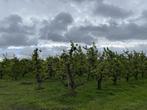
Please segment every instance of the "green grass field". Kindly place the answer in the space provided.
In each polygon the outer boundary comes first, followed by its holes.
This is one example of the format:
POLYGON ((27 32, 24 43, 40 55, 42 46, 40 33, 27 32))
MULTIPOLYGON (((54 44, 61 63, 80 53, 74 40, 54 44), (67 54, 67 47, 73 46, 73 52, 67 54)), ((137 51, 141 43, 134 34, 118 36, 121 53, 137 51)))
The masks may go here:
POLYGON ((52 81, 45 82, 43 85, 44 89, 40 90, 36 90, 35 88, 35 84, 33 83, 24 83, 24 81, 0 81, 0 110, 147 110, 147 80, 140 80, 136 81, 134 80, 129 83, 123 82, 124 81, 120 82, 117 86, 113 86, 110 81, 104 84, 103 85, 103 89, 101 90, 96 90, 96 83, 92 81, 82 86, 77 89, 77 95, 73 97, 66 95, 67 91, 67 90, 60 82, 52 81))

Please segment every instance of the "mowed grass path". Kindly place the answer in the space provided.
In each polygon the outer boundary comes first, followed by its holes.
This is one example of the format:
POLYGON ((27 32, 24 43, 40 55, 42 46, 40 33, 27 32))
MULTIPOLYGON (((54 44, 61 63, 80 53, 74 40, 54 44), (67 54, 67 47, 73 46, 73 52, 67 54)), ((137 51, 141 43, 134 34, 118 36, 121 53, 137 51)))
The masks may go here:
MULTIPOLYGON (((103 85, 103 89, 101 90, 96 90, 96 85, 95 81, 92 81, 82 86, 77 89, 77 94, 75 97, 71 97, 67 95, 66 96, 67 90, 60 82, 54 81, 50 81, 43 83, 44 89, 40 90, 36 90, 35 88, 35 84, 33 83, 23 83, 27 81, 16 81, 18 82, 12 81, 0 81, 0 110, 147 110, 147 80, 143 79, 145 80, 139 80, 137 81, 133 80, 129 83, 122 81, 116 86, 112 85, 111 81, 104 84, 103 85)), ((35 81, 30 81, 33 82, 35 81)))

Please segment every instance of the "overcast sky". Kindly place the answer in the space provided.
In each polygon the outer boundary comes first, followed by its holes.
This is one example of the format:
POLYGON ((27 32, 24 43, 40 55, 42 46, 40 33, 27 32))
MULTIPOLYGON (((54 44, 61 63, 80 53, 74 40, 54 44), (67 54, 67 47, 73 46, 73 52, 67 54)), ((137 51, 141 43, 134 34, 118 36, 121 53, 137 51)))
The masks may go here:
POLYGON ((141 51, 147 52, 147 0, 0 0, 0 58, 4 52, 11 56, 14 54, 19 57, 25 57, 30 56, 34 48, 38 47, 44 51, 41 54, 43 58, 49 55, 53 55, 60 54, 63 49, 67 49, 70 41, 74 41, 83 45, 90 45, 94 41, 98 47, 98 48, 109 47, 115 50, 120 51, 126 49, 141 51))

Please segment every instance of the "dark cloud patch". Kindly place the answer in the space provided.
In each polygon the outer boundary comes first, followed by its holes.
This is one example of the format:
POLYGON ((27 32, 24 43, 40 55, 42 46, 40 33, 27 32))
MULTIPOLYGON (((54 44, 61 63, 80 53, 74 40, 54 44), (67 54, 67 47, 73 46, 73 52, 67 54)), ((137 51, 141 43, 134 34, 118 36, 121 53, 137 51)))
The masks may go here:
POLYGON ((77 3, 81 3, 94 2, 94 5, 92 9, 91 7, 91 11, 93 11, 94 15, 102 16, 105 17, 109 17, 117 19, 118 19, 122 18, 120 19, 126 18, 132 15, 134 13, 131 11, 129 11, 119 7, 118 6, 106 3, 105 0, 70 0, 77 3))
MULTIPOLYGON (((80 3, 88 1, 88 2, 97 1, 95 0, 70 0, 74 2, 80 3)), ((101 0, 96 0, 99 1, 103 1, 101 0)))
POLYGON ((102 0, 100 1, 99 1, 95 4, 94 13, 94 14, 99 15, 105 17, 118 18, 116 19, 121 18, 126 18, 133 14, 133 12, 132 11, 128 11, 119 7, 109 4, 103 2, 105 1, 102 0))
POLYGON ((115 41, 133 40, 147 40, 147 24, 141 25, 136 24, 134 23, 130 23, 126 24, 126 23, 119 24, 111 22, 110 21, 109 25, 101 24, 103 25, 95 26, 91 25, 85 26, 73 27, 66 35, 66 39, 71 40, 77 42, 87 43, 88 44, 92 42, 97 40, 97 38, 102 37, 104 37, 108 39, 108 40, 115 41))
POLYGON ((121 24, 113 23, 114 24, 105 25, 95 26, 91 26, 91 30, 92 29, 94 30, 94 34, 93 32, 94 36, 100 37, 98 36, 105 37, 110 40, 116 41, 129 40, 135 40, 133 39, 142 40, 146 40, 147 38, 147 24, 142 25, 138 25, 134 23, 124 24, 126 23, 121 24))
POLYGON ((15 14, 16 15, 11 15, 5 18, 5 22, 9 23, 10 24, 18 24, 23 22, 21 17, 20 16, 15 14))
POLYGON ((55 41, 60 42, 69 42, 71 41, 85 43, 91 43, 95 40, 93 36, 92 37, 93 32, 97 31, 92 29, 94 28, 92 27, 90 27, 86 26, 88 27, 83 26, 73 27, 69 29, 68 30, 68 26, 70 26, 73 22, 74 21, 71 15, 67 13, 61 12, 63 13, 58 14, 51 22, 46 22, 44 27, 40 29, 40 33, 41 37, 40 38, 42 39, 55 41))
POLYGON ((62 12, 63 13, 59 13, 51 22, 47 22, 45 26, 44 27, 40 29, 40 33, 41 37, 39 38, 44 39, 56 41, 66 41, 64 35, 64 34, 67 30, 69 25, 71 25, 73 21, 73 20, 72 16, 68 13, 62 12))
POLYGON ((72 16, 68 13, 61 12, 63 13, 59 13, 54 19, 54 20, 51 21, 50 26, 50 30, 53 31, 54 31, 54 30, 58 32, 59 31, 63 31, 67 29, 68 25, 72 23, 73 21, 73 20, 72 16))
POLYGON ((132 39, 130 40, 136 39, 140 39, 144 40, 147 39, 147 30, 146 32, 147 28, 147 24, 142 25, 138 25, 134 23, 131 23, 127 24, 122 24, 116 25, 112 24, 114 25, 111 24, 108 26, 105 25, 101 27, 100 26, 101 30, 98 30, 101 34, 102 35, 108 39, 111 40, 120 40, 118 41, 124 40, 128 40, 132 39), (101 31, 102 30, 104 31, 101 31))
POLYGON ((74 26, 67 30, 68 26, 72 23, 73 20, 71 16, 69 16, 69 15, 65 17, 65 15, 63 14, 64 16, 60 17, 56 16, 51 22, 46 25, 40 30, 41 34, 41 39, 52 40, 52 41, 61 42, 65 42, 74 41, 74 42, 90 44, 94 41, 96 41, 99 39, 97 38, 103 37, 107 38, 109 40, 114 41, 131 40, 137 39, 138 40, 143 40, 147 39, 147 24, 139 25, 135 23, 124 23, 118 24, 115 20, 111 21, 111 20, 107 23, 110 25, 102 24, 98 26, 90 25, 80 26, 74 26), (71 19, 65 20, 68 18, 70 18, 71 19), (65 21, 69 21, 70 22, 65 22, 65 21), (63 20, 64 22, 62 25, 63 20), (56 19, 59 18, 61 19, 56 19), (65 19, 62 19, 63 18, 65 19), (60 26, 61 25, 63 26, 60 26))
POLYGON ((147 18, 147 10, 144 10, 141 15, 139 19, 140 19, 146 22, 147 18))
POLYGON ((83 2, 88 0, 70 0, 72 1, 79 2, 83 2))
POLYGON ((72 41, 81 43, 85 43, 90 44, 96 40, 95 36, 92 35, 97 32, 97 31, 96 27, 90 26, 80 26, 78 27, 74 27, 69 30, 70 31, 66 33, 66 38, 68 41, 72 41))
POLYGON ((30 38, 30 41, 27 35, 27 38, 24 34, 14 33, 10 35, 9 33, 4 33, 6 34, 2 34, 2 37, 0 37, 2 40, 0 42, 0 46, 19 46, 32 45, 36 43, 37 42, 32 39, 32 41, 30 38))
POLYGON ((34 36, 34 32, 35 28, 34 26, 28 26, 24 24, 22 18, 20 16, 16 15, 11 15, 5 18, 5 19, 0 21, 1 24, 0 29, 0 46, 5 46, 3 47, 7 46, 5 47, 10 46, 18 46, 31 45, 36 43, 36 39, 35 41, 32 36, 34 36))

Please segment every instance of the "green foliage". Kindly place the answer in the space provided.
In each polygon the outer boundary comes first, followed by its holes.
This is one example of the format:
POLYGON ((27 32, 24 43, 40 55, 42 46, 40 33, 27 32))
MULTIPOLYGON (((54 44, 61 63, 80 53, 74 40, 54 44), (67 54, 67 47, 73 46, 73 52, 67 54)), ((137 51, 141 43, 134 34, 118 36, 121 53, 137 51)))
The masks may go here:
POLYGON ((18 80, 25 79, 32 79, 35 77, 38 87, 43 81, 48 80, 58 80, 66 87, 71 91, 75 91, 78 87, 83 85, 92 80, 96 80, 98 90, 102 88, 102 82, 103 82, 110 79, 113 83, 115 85, 119 84, 120 81, 124 79, 128 82, 132 79, 138 80, 139 79, 146 78, 147 70, 147 56, 142 52, 130 51, 132 52, 126 51, 122 52, 124 53, 118 54, 119 53, 113 51, 108 48, 104 48, 103 52, 99 52, 94 42, 91 46, 87 46, 83 47, 79 45, 72 42, 71 41, 71 46, 69 50, 63 51, 62 55, 56 56, 50 56, 45 59, 41 59, 38 54, 42 51, 38 49, 35 49, 32 55, 32 59, 24 59, 26 58, 19 59, 16 57, 11 58, 7 58, 7 54, 5 55, 3 60, 0 64, 0 79, 18 80))
POLYGON ((32 59, 33 67, 34 71, 37 84, 37 89, 41 89, 42 87, 41 86, 42 82, 42 78, 41 74, 42 70, 41 72, 41 66, 42 62, 41 64, 42 60, 39 59, 39 52, 41 52, 41 50, 40 50, 37 48, 36 48, 33 53, 32 55, 32 59))

